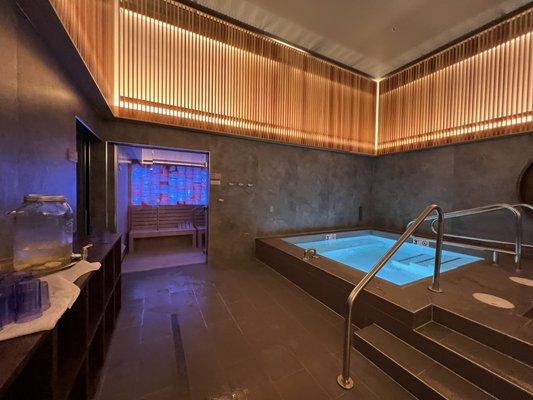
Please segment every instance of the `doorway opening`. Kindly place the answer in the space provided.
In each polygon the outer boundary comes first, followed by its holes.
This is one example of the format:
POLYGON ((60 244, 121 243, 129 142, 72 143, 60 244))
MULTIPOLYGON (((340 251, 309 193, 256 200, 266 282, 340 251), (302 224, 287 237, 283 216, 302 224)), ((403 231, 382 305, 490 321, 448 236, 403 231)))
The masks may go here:
POLYGON ((115 180, 116 184, 116 228, 122 235, 125 252, 123 269, 125 273, 203 263, 207 261, 208 246, 209 182, 209 153, 157 148, 141 147, 129 145, 117 145, 116 150, 117 160, 115 180))
POLYGON ((85 237, 91 235, 93 229, 91 209, 91 165, 92 149, 95 143, 101 142, 101 139, 86 125, 78 118, 76 118, 76 154, 77 158, 76 171, 77 198, 76 217, 76 235, 80 237, 85 237))

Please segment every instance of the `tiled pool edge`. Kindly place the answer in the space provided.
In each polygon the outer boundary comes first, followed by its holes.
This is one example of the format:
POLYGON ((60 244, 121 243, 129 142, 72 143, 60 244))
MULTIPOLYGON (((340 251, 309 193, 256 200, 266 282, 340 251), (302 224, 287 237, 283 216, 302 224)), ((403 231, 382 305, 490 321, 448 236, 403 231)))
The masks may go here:
MULTIPOLYGON (((362 272, 354 269, 353 276, 349 278, 336 275, 333 271, 329 271, 327 267, 332 267, 335 262, 324 259, 320 260, 321 264, 331 264, 321 267, 303 260, 291 252, 290 245, 279 238, 258 238, 255 243, 255 255, 257 259, 276 271, 340 315, 344 316, 346 298, 358 280, 364 276, 362 272)), ((359 327, 363 327, 375 322, 386 320, 394 325, 400 324, 410 329, 417 327, 431 320, 432 316, 432 308, 429 299, 422 299, 419 305, 410 310, 389 300, 377 294, 382 290, 379 284, 388 287, 395 286, 383 280, 375 287, 363 292, 356 302, 354 309, 353 321, 359 327)))
MULTIPOLYGON (((336 233, 282 237, 282 240, 305 251, 314 248, 321 258, 328 259, 344 267, 355 269, 364 273, 368 272, 388 248, 392 246, 399 236, 391 233, 372 229, 358 229, 336 233)), ((434 244, 430 239, 415 237, 419 240, 426 241, 425 245, 414 244, 410 239, 405 243, 377 275, 375 277, 401 287, 430 278, 433 274, 433 266, 435 254, 434 244), (425 261, 430 260, 429 264, 421 264, 415 259, 421 257, 425 261), (409 261, 404 263, 402 259, 406 257, 409 261)), ((483 257, 469 254, 447 243, 443 248, 442 255, 441 273, 443 274, 475 262, 482 261, 483 257)))

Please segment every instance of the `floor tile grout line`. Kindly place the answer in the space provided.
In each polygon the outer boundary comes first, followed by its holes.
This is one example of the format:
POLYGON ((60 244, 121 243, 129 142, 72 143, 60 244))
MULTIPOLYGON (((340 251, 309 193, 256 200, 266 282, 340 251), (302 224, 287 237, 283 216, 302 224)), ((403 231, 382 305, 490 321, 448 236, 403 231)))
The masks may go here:
POLYGON ((333 399, 333 396, 329 395, 329 394, 316 378, 312 372, 308 370, 306 366, 303 364, 304 369, 311 377, 315 383, 324 393, 329 399, 333 399))
POLYGON ((329 394, 316 379, 310 371, 302 364, 302 368, 287 375, 274 381, 272 381, 275 387, 275 382, 278 382, 284 379, 287 379, 303 371, 307 373, 318 387, 328 399, 329 400, 333 399, 333 397, 329 395, 329 394))
MULTIPOLYGON (((289 316, 294 319, 306 330, 307 330, 307 333, 313 333, 308 329, 297 319, 293 313, 289 313, 289 316)), ((287 311, 287 309, 286 305, 283 304, 278 301, 278 299, 274 299, 275 302, 286 311, 287 311)), ((331 325, 333 327, 335 326, 325 319, 319 316, 327 325, 331 325)), ((312 314, 313 310, 312 310, 307 311, 312 314)))
MULTIPOLYGON (((299 290, 308 298, 317 302, 327 310, 337 315, 339 315, 324 304, 310 295, 298 286, 281 275, 279 274, 281 278, 286 280, 290 285, 299 290)), ((312 372, 303 364, 301 364, 303 368, 311 377, 315 383, 323 392, 329 399, 337 398, 343 395, 342 393, 336 397, 331 396, 325 389, 322 384, 318 381, 312 372)), ((294 319, 302 326, 303 330, 307 333, 313 335, 313 332, 306 327, 301 324, 289 311, 289 316, 294 319)), ((287 312, 285 304, 280 303, 279 299, 275 298, 274 297, 274 301, 286 312, 287 312)), ((322 320, 329 325, 335 328, 334 324, 327 320, 321 317, 322 320)), ((288 348, 288 349, 294 357, 298 358, 292 349, 288 348)), ((296 373, 301 371, 301 370, 288 375, 284 378, 286 378, 296 373)), ((309 308, 309 312, 313 313, 313 310, 309 308)), ((332 353, 328 351, 329 355, 332 353)), ((272 271, 275 273, 277 271, 272 271)))
POLYGON ((295 288, 308 298, 314 302, 318 303, 336 315, 340 316, 341 318, 345 318, 337 313, 322 302, 308 293, 303 289, 287 278, 278 272, 276 271, 267 264, 260 260, 256 259, 254 259, 268 269, 273 273, 277 274, 278 278, 281 278, 282 281, 284 281, 290 285, 290 286, 295 288))
POLYGON ((199 303, 198 298, 196 291, 196 290, 193 289, 193 294, 195 298, 195 301, 197 305, 199 311, 202 318, 203 323, 205 328, 208 329, 207 323, 204 315, 199 303))
MULTIPOLYGON (((371 360, 365 356, 352 346, 351 351, 357 353, 371 364, 377 369, 383 372, 386 376, 397 384, 407 393, 413 396, 415 396, 386 372, 378 366, 371 360)), ((360 383, 364 386, 373 394, 379 399, 380 397, 378 393, 377 393, 369 386, 362 380, 360 380, 360 383)), ((354 383, 357 384, 357 382, 354 378, 354 383)))
MULTIPOLYGON (((299 303, 294 303, 295 309, 291 308, 292 302, 283 302, 283 297, 272 295, 273 299, 272 304, 280 313, 278 318, 276 313, 271 314, 276 324, 278 320, 281 324, 285 324, 290 328, 288 332, 291 332, 293 323, 297 323, 302 335, 312 335, 316 338, 315 331, 302 324, 297 317, 296 307, 300 308, 300 303, 305 306, 304 312, 309 313, 308 317, 312 317, 316 309, 315 317, 320 317, 320 321, 336 329, 335 320, 329 319, 327 314, 322 314, 322 309, 326 312, 331 312, 335 315, 338 315, 322 303, 312 297, 296 285, 289 281, 291 285, 285 285, 281 276, 271 277, 271 275, 276 275, 275 271, 269 271, 268 275, 264 275, 266 284, 259 286, 258 277, 251 274, 242 275, 251 279, 251 283, 258 285, 258 288, 268 294, 285 291, 290 294, 295 289, 301 290, 306 297, 292 293, 288 301, 292 298, 299 303), (316 308, 308 303, 312 300, 320 306, 320 308, 316 308), (277 319, 282 317, 282 321, 277 319), (279 290, 277 286, 279 281, 279 290), (287 322, 283 321, 287 318, 287 322)), ((195 278, 191 279, 189 289, 194 297, 193 304, 198 310, 205 328, 209 329, 207 322, 207 316, 200 305, 202 291, 205 287, 205 294, 214 294, 214 298, 222 303, 226 312, 231 319, 232 325, 235 324, 239 332, 245 339, 247 344, 250 344, 235 313, 229 305, 239 301, 245 301, 250 302, 250 297, 245 295, 231 303, 230 300, 235 298, 231 292, 222 295, 225 289, 220 286, 225 281, 217 281, 216 276, 211 283, 207 277, 204 281, 205 286, 199 287, 200 282, 195 282, 200 277, 195 278)), ((279 397, 286 399, 281 394, 276 384, 280 380, 304 370, 310 379, 309 383, 314 382, 327 399, 336 398, 334 394, 330 394, 325 388, 328 381, 321 381, 309 370, 308 366, 303 363, 289 343, 284 340, 279 343, 285 348, 287 352, 297 360, 300 368, 283 377, 273 381, 268 373, 265 376, 279 397)), ((145 321, 146 301, 148 293, 144 291, 142 299, 142 310, 143 316, 142 321, 144 326, 145 321)), ((168 286, 164 297, 168 296, 169 303, 173 305, 171 288, 168 286)), ((253 307, 253 311, 261 313, 263 308, 257 308, 257 305, 252 302, 245 305, 253 307)), ((329 354, 333 355, 332 347, 328 345, 323 354, 329 354)), ((241 272, 232 275, 230 280, 239 279, 241 272)), ((286 329, 283 329, 278 336, 282 338, 286 337, 286 329)), ((242 315, 246 317, 247 313, 242 315)), ((239 311, 239 307, 235 310, 239 311)), ((342 392, 339 396, 343 396, 342 392)), ((231 291, 231 284, 229 288, 231 291)))
MULTIPOLYGON (((223 297, 220 293, 218 289, 217 290, 217 294, 220 299, 224 305, 225 308, 228 313, 238 329, 244 339, 245 337, 244 332, 243 332, 241 327, 226 303, 226 302, 223 297)), ((216 285, 215 283, 215 287, 216 289, 216 285)))
MULTIPOLYGON (((274 381, 268 374, 266 374, 276 390, 282 399, 283 397, 279 391, 274 383, 282 379, 285 379, 297 373, 305 370, 317 385, 324 393, 328 398, 331 398, 325 389, 320 384, 313 375, 305 366, 299 361, 297 362, 303 367, 289 374, 274 381)), ((233 320, 239 329, 239 330, 248 344, 249 344, 240 326, 227 306, 226 302, 221 295, 217 289, 217 294, 219 295, 227 310, 230 314, 233 320)), ((286 351, 287 349, 295 359, 298 359, 296 355, 290 347, 286 347, 286 351)), ((275 299, 273 300, 282 308, 283 312, 287 312, 283 306, 275 299)), ((294 317, 287 313, 289 317, 294 319, 294 317)), ((308 330, 303 326, 301 327, 305 330, 308 330)), ((301 323, 295 319, 295 322, 301 323)), ((306 333, 310 333, 309 331, 306 333)))

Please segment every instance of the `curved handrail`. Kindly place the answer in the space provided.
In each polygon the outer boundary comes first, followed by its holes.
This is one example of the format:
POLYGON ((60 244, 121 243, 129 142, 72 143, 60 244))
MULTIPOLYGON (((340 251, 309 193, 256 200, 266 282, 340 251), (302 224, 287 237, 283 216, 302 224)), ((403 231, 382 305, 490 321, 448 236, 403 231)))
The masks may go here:
POLYGON ((511 205, 516 208, 520 207, 521 208, 527 208, 531 210, 533 210, 533 205, 532 205, 525 203, 519 203, 511 205))
MULTIPOLYGON (((444 218, 454 218, 479 214, 501 210, 507 210, 512 213, 515 219, 515 229, 516 231, 514 243, 461 235, 445 234, 444 237, 463 240, 474 240, 486 243, 495 243, 507 245, 514 245, 514 259, 517 271, 521 269, 522 249, 523 245, 522 214, 517 209, 518 207, 533 209, 533 207, 524 203, 510 205, 505 203, 498 203, 489 205, 467 209, 444 213, 444 218)), ((426 220, 431 220, 431 229, 434 233, 438 233, 435 226, 436 220, 434 217, 430 217, 426 220)))
MULTIPOLYGON (((445 216, 452 218, 461 216, 472 215, 489 212, 496 211, 504 208, 512 210, 514 206, 512 206, 506 203, 495 203, 497 204, 492 204, 473 208, 454 211, 445 213, 445 216)), ((436 217, 432 216, 425 217, 425 221, 434 221, 436 217)), ((406 229, 416 221, 414 219, 407 224, 406 229)))
POLYGON ((434 292, 442 292, 440 288, 440 269, 442 249, 443 235, 444 214, 441 208, 437 205, 431 204, 424 209, 418 217, 397 240, 393 246, 378 261, 372 268, 354 288, 350 293, 347 299, 346 306, 344 346, 343 349, 343 366, 342 373, 337 377, 337 381, 340 386, 346 389, 351 389, 354 384, 352 379, 349 375, 350 367, 351 334, 352 324, 352 311, 355 300, 360 293, 397 251, 401 246, 426 219, 433 211, 437 211, 439 224, 437 239, 435 250, 435 261, 434 272, 432 282, 428 289, 434 292))

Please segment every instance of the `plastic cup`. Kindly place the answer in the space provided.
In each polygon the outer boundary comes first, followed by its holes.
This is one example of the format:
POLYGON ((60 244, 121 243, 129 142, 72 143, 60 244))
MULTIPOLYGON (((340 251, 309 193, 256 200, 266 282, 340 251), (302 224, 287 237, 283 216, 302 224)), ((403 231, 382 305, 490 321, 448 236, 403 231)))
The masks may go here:
POLYGON ((3 327, 9 323, 8 321, 10 313, 9 306, 9 299, 6 292, 0 288, 0 329, 1 331, 3 327))
POLYGON ((25 278, 18 281, 15 286, 16 304, 16 322, 18 323, 30 321, 41 316, 42 314, 42 303, 41 284, 40 280, 33 278, 25 278))
POLYGON ((14 282, 8 279, 4 279, 0 284, 0 326, 2 327, 11 323, 15 321, 16 317, 15 292, 15 287, 14 282))
POLYGON ((49 308, 50 308, 51 304, 50 302, 49 289, 48 283, 45 281, 40 281, 41 285, 41 300, 42 310, 43 312, 49 308))

